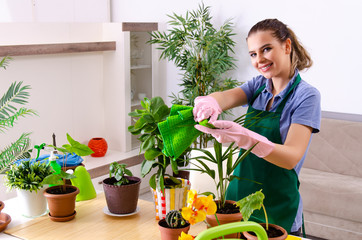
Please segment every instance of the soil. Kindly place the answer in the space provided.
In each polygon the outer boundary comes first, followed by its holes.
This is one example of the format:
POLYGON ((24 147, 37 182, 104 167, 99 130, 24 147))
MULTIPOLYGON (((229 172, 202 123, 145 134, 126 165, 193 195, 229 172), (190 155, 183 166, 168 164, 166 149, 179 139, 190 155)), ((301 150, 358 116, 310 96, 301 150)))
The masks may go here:
MULTIPOLYGON (((166 228, 170 228, 166 222, 167 221, 161 220, 159 221, 159 225, 166 228)), ((180 227, 176 227, 175 229, 179 228, 183 228, 188 226, 189 224, 190 223, 186 223, 185 225, 180 227)))
POLYGON ((63 192, 63 188, 60 184, 59 188, 55 188, 47 191, 48 193, 53 194, 64 194, 71 193, 76 191, 76 189, 72 188, 66 188, 66 190, 67 191, 63 192))
MULTIPOLYGON (((282 231, 271 226, 269 226, 269 230, 268 231, 264 228, 266 230, 268 238, 278 237, 283 235, 283 232, 282 231)), ((247 232, 250 234, 254 236, 255 236, 257 235, 253 232, 247 232)))
POLYGON ((226 202, 224 206, 225 207, 220 209, 218 208, 216 213, 223 214, 229 214, 236 213, 240 212, 239 208, 235 205, 231 203, 226 202))
MULTIPOLYGON (((104 182, 105 183, 109 185, 115 185, 113 184, 117 182, 117 180, 113 177, 111 178, 105 179, 104 182)), ((122 184, 125 185, 129 185, 137 183, 139 181, 137 181, 130 179, 129 180, 128 184, 122 184)))

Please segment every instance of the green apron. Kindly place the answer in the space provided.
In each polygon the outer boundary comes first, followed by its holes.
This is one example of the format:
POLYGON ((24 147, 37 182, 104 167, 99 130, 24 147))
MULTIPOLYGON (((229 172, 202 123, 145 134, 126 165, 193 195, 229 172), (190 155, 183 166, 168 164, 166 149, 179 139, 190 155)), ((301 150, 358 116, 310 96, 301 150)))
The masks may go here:
MULTIPOLYGON (((235 179, 231 181, 227 191, 226 199, 237 201, 261 189, 265 196, 264 203, 269 222, 281 226, 290 232, 291 228, 296 216, 299 204, 299 182, 297 174, 294 169, 288 170, 277 166, 253 154, 250 154, 238 165, 233 174, 247 180, 239 180, 235 179), (256 183, 248 180, 259 182, 256 183)), ((266 137, 271 141, 278 144, 282 144, 280 132, 280 120, 283 109, 292 91, 301 80, 299 73, 295 82, 287 93, 275 112, 257 110, 252 107, 253 102, 265 87, 265 85, 259 88, 254 95, 250 103, 246 120, 250 120, 249 125, 252 125, 249 129, 266 137), (257 116, 263 118, 253 125, 254 119, 250 118, 257 116)), ((252 221, 265 223, 264 211, 261 209, 254 211, 250 219, 252 221)))

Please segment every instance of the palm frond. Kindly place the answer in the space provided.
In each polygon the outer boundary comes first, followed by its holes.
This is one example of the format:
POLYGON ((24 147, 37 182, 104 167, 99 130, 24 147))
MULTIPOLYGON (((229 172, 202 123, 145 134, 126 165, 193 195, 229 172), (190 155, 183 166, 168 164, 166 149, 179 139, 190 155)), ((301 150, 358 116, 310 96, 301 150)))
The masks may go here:
POLYGON ((26 104, 29 97, 29 92, 26 90, 30 90, 30 86, 28 85, 22 86, 22 82, 16 83, 18 82, 13 82, 6 93, 4 94, 0 100, 0 119, 5 119, 6 117, 10 117, 10 115, 15 113, 17 108, 12 104, 15 104, 13 103, 22 105, 26 104))
POLYGON ((28 150, 30 145, 30 140, 29 135, 32 133, 23 133, 19 138, 19 139, 12 143, 3 150, 0 153, 0 174, 5 173, 14 162, 19 159, 25 158, 29 158, 30 155, 28 150))
POLYGON ((23 108, 21 108, 11 116, 3 118, 3 116, 0 116, 0 132, 3 132, 8 129, 14 126, 14 124, 19 117, 25 117, 28 115, 37 115, 36 111, 31 109, 23 108))
POLYGON ((11 59, 12 61, 12 58, 8 56, 5 57, 4 56, 0 62, 0 67, 6 69, 6 68, 8 65, 10 61, 11 59))

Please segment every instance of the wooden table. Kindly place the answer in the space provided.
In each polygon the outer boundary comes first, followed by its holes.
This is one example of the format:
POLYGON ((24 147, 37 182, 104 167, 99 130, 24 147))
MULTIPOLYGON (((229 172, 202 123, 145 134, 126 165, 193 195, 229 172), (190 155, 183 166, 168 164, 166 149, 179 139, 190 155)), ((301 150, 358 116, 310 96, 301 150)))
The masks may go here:
MULTIPOLYGON (((160 239, 160 234, 155 216, 154 203, 139 199, 138 204, 140 210, 137 214, 125 217, 117 217, 109 216, 103 213, 103 209, 106 205, 104 194, 100 193, 96 198, 92 200, 77 202, 76 205, 77 216, 72 221, 66 222, 52 222, 48 216, 43 216, 6 230, 5 233, 24 239, 73 239, 112 239, 133 240, 160 239)), ((202 222, 191 226, 189 233, 195 235, 206 229, 206 224, 202 222)))

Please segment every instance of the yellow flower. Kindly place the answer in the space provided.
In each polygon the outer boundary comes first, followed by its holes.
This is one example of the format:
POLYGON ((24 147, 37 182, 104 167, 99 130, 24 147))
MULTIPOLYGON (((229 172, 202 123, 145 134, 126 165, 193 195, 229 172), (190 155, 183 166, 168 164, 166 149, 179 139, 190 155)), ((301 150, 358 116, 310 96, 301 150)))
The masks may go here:
POLYGON ((200 222, 206 219, 206 215, 208 215, 215 214, 217 207, 214 201, 213 200, 212 195, 210 195, 206 197, 197 197, 197 192, 194 190, 189 190, 188 194, 187 207, 182 208, 181 212, 184 219, 186 220, 192 225, 196 223, 200 222))
POLYGON ((192 240, 195 238, 191 235, 187 234, 183 232, 181 232, 181 236, 179 236, 178 240, 192 240))
POLYGON ((188 191, 187 202, 187 206, 191 206, 197 198, 197 194, 196 190, 191 189, 191 190, 188 191))

